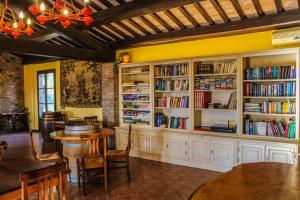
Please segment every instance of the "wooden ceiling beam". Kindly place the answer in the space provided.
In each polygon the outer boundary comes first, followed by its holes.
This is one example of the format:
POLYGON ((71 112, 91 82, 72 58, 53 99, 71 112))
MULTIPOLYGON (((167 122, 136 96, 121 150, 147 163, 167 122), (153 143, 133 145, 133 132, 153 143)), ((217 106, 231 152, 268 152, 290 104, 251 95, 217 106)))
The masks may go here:
POLYGON ((167 10, 162 13, 166 13, 164 14, 166 15, 179 27, 181 28, 179 29, 185 29, 187 28, 173 13, 169 10, 167 10))
POLYGON ((116 6, 110 8, 93 14, 94 22, 93 24, 96 26, 101 25, 132 18, 154 13, 157 12, 169 9, 186 5, 195 3, 201 1, 205 1, 203 0, 179 0, 181 1, 175 0, 136 0, 138 1, 133 1, 116 6))
POLYGON ((205 10, 200 3, 195 3, 194 6, 203 17, 210 25, 214 25, 215 23, 209 15, 205 10))
POLYGON ((115 22, 116 24, 128 32, 132 35, 136 37, 139 36, 140 36, 140 35, 125 24, 122 22, 115 22))
POLYGON ((281 0, 274 0, 277 11, 278 12, 283 12, 284 10, 281 0))
POLYGON ((156 33, 161 33, 162 31, 153 24, 144 16, 140 16, 139 19, 150 28, 156 33))
POLYGON ((153 13, 151 16, 157 21, 170 32, 170 31, 174 31, 174 29, 162 18, 156 13, 153 13))
POLYGON ((133 38, 129 40, 117 42, 111 45, 120 49, 141 46, 152 45, 182 41, 186 41, 190 40, 208 38, 248 33, 252 32, 263 31, 290 26, 295 26, 300 24, 300 10, 294 10, 292 11, 286 11, 281 13, 261 16, 262 17, 250 18, 239 21, 234 21, 224 24, 219 24, 208 26, 181 30, 153 35, 150 35, 142 37, 133 38))
POLYGON ((32 34, 33 35, 28 36, 24 36, 19 39, 26 40, 30 40, 39 42, 43 42, 59 36, 57 33, 52 31, 48 29, 44 29, 44 30, 37 31, 32 34))
POLYGON ((24 40, 19 40, 6 38, 0 39, 0 51, 17 54, 24 55, 29 55, 36 56, 53 58, 74 59, 84 60, 97 61, 101 61, 105 62, 109 61, 113 61, 114 57, 114 54, 100 53, 96 51, 79 48, 75 48, 62 45, 57 45, 49 44, 44 42, 40 42, 24 40))
POLYGON ((194 27, 198 27, 199 25, 199 24, 192 15, 188 12, 184 6, 182 6, 177 9, 191 22, 194 27))
POLYGON ((233 6, 238 14, 241 20, 242 19, 246 19, 247 17, 244 12, 239 3, 238 0, 231 0, 231 2, 233 6))
POLYGON ((225 23, 230 22, 230 20, 221 6, 217 0, 210 0, 211 3, 218 13, 222 19, 225 23))
POLYGON ((263 10, 259 1, 260 0, 252 0, 252 2, 255 8, 257 13, 259 16, 263 16, 265 14, 263 10))
POLYGON ((131 24, 131 25, 135 27, 139 30, 144 34, 146 35, 150 35, 151 33, 135 21, 132 19, 128 19, 127 22, 131 24))

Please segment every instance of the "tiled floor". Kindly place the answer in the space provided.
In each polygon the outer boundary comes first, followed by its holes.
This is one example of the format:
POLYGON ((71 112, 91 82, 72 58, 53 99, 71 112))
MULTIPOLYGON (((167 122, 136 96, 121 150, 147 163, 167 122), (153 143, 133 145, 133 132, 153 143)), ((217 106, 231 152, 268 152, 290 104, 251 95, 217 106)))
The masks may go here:
MULTIPOLYGON (((72 183, 69 186, 69 191, 68 195, 70 200, 88 199, 89 200, 100 200, 104 199, 111 200, 137 200, 135 199, 144 200, 182 200, 187 199, 193 191, 212 177, 218 174, 217 172, 180 166, 141 159, 133 158, 130 160, 132 179, 130 183, 128 183, 126 173, 122 173, 122 169, 117 171, 110 171, 114 174, 110 175, 109 194, 104 194, 102 183, 96 182, 87 187, 88 194, 85 198, 78 188, 76 183, 72 183)), ((27 134, 14 134, 12 135, 0 136, 0 140, 3 139, 9 142, 9 150, 6 152, 5 157, 14 157, 17 159, 30 159, 31 157, 29 146, 29 139, 27 134)))

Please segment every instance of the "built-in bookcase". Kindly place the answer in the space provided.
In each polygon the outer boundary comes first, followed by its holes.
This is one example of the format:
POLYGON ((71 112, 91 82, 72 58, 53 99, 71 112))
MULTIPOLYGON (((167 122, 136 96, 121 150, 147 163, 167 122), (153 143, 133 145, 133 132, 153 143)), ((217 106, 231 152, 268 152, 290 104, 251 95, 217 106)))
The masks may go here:
POLYGON ((237 134, 239 98, 238 82, 239 78, 238 73, 239 68, 238 67, 239 63, 237 57, 219 57, 217 58, 195 59, 192 64, 193 66, 193 102, 194 108, 193 112, 194 124, 194 130, 200 133, 206 132, 210 133, 215 132, 216 128, 219 131, 223 129, 225 131, 218 132, 219 134, 226 133, 237 134))
POLYGON ((190 63, 187 61, 177 61, 179 62, 161 63, 154 64, 154 81, 153 79, 154 85, 154 126, 157 128, 165 128, 176 129, 189 130, 191 129, 190 122, 191 122, 190 115, 190 63))
POLYGON ((199 58, 132 64, 122 64, 120 68, 120 126, 130 123, 156 130, 178 132, 187 132, 198 134, 272 141, 295 142, 299 141, 299 49, 286 49, 282 50, 267 51, 245 54, 213 57, 199 58), (231 132, 223 128, 236 128, 231 132))
POLYGON ((287 50, 285 51, 279 51, 259 53, 250 54, 242 56, 243 82, 243 99, 242 122, 243 127, 242 132, 244 136, 251 137, 286 139, 294 140, 299 138, 298 134, 299 128, 299 121, 298 117, 299 113, 299 50, 287 50))
POLYGON ((121 65, 120 74, 120 120, 121 124, 130 124, 128 123, 144 126, 151 126, 152 121, 151 94, 151 66, 148 64, 140 64, 136 65, 121 65))

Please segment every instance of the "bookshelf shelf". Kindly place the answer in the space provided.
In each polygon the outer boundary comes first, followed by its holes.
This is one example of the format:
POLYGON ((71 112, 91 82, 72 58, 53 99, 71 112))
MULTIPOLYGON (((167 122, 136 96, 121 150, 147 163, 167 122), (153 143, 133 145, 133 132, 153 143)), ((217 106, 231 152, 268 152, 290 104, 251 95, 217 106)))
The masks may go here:
POLYGON ((215 112, 213 111, 218 112, 235 112, 238 110, 234 109, 216 109, 202 108, 195 108, 196 111, 208 111, 215 112))
POLYGON ((122 93, 122 95, 150 95, 150 93, 122 93))
POLYGON ((244 80, 244 82, 289 82, 296 81, 296 79, 263 79, 259 80, 244 80))
POLYGON ((122 103, 150 103, 150 101, 122 101, 122 103))
POLYGON ((189 76, 188 75, 178 76, 180 75, 176 76, 157 76, 153 78, 158 79, 171 78, 187 78, 188 80, 189 76))
POLYGON ((249 135, 245 133, 243 133, 243 136, 242 134, 241 138, 250 139, 255 139, 269 141, 273 141, 288 142, 295 142, 299 141, 298 139, 290 138, 280 137, 276 136, 278 137, 271 136, 255 135, 249 135))
POLYGON ((235 92, 238 90, 236 89, 222 89, 218 90, 193 90, 196 92, 235 92))
POLYGON ((188 90, 181 90, 167 91, 157 90, 154 92, 161 93, 186 93, 190 91, 188 90))
POLYGON ((211 77, 216 76, 235 76, 238 74, 234 73, 220 73, 218 74, 196 74, 193 76, 198 77, 206 77, 213 76, 211 77))
POLYGON ((155 107, 155 109, 170 109, 168 110, 174 109, 183 110, 187 110, 190 108, 174 108, 160 107, 155 107))
POLYGON ((246 112, 242 113, 245 115, 249 115, 264 116, 271 116, 286 117, 296 117, 296 114, 284 114, 268 113, 260 113, 256 112, 258 113, 254 112, 246 112))
POLYGON ((122 87, 141 87, 150 86, 150 84, 141 84, 131 85, 123 84, 122 87))
POLYGON ((139 111, 152 111, 150 109, 146 109, 132 108, 122 108, 122 110, 126 110, 139 111))
POLYGON ((150 74, 150 71, 147 71, 143 72, 133 72, 123 73, 123 75, 137 75, 146 74, 150 74))

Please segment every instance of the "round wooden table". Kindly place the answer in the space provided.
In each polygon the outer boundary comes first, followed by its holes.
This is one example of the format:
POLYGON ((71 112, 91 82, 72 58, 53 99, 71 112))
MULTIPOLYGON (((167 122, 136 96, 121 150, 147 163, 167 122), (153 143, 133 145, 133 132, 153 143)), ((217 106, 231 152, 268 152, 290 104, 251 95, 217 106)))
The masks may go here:
MULTIPOLYGON (((59 130, 61 131, 57 131, 50 133, 50 138, 61 141, 63 145, 63 156, 68 159, 69 165, 71 172, 70 176, 71 176, 72 181, 76 182, 78 181, 77 168, 77 158, 81 158, 81 140, 86 134, 66 134, 64 130, 59 130)), ((104 128, 102 129, 101 129, 94 133, 102 133, 102 137, 104 141, 104 161, 106 165, 107 137, 113 135, 113 130, 111 129, 104 128)))
POLYGON ((194 193, 190 198, 192 200, 300 200, 300 167, 288 164, 274 163, 252 163, 250 164, 243 164, 236 167, 232 170, 223 174, 221 174, 210 180, 201 186, 194 193))

